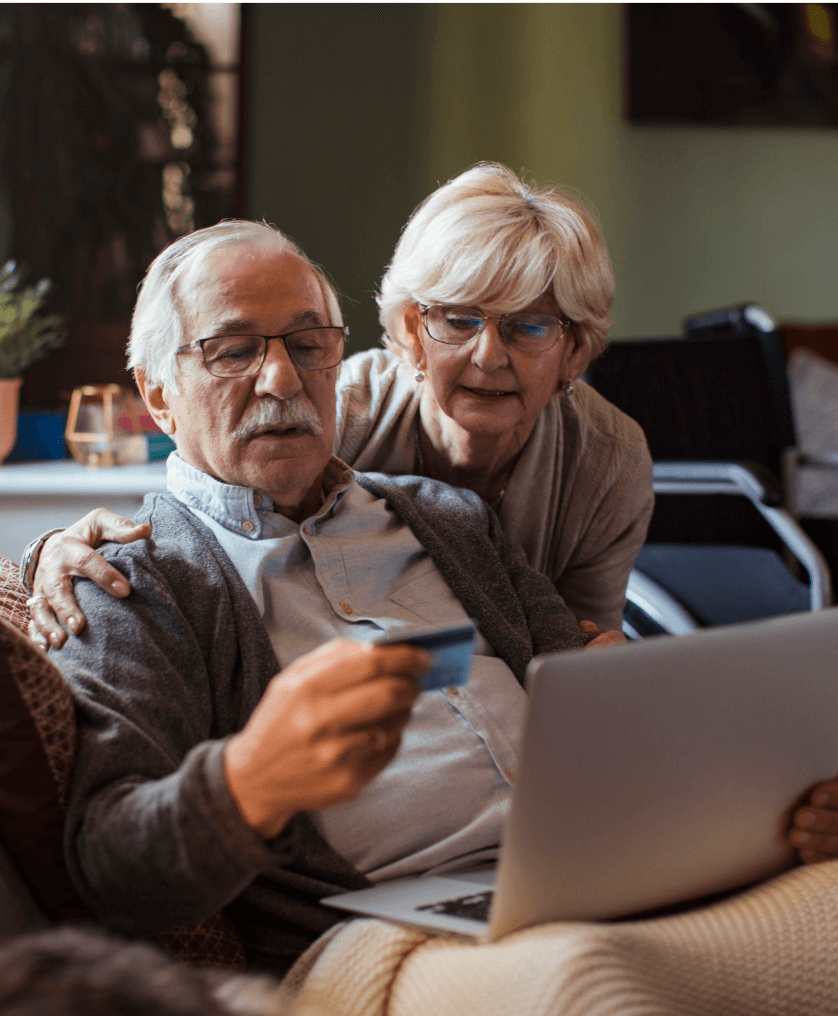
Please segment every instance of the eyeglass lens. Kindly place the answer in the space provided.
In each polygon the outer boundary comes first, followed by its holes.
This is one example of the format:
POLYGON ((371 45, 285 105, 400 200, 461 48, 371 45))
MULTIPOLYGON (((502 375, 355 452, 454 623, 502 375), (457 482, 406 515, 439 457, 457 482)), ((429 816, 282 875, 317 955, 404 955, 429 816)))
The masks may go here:
MULTIPOLYGON (((281 338, 278 336, 233 335, 210 338, 204 341, 202 347, 205 365, 211 374, 220 377, 244 376, 258 371, 264 359, 268 338, 281 338)), ((303 370, 317 370, 329 368, 338 364, 343 356, 344 333, 341 328, 322 327, 294 332, 282 337, 288 354, 295 366, 303 370)))
MULTIPOLYGON (((510 345, 523 350, 535 352, 547 350, 557 343, 562 329, 561 320, 548 315, 522 313, 503 316, 500 320, 500 330, 503 337, 510 345)), ((443 305, 435 305, 428 308, 425 314, 426 327, 432 338, 443 343, 460 344, 468 342, 481 332, 487 319, 477 310, 443 305)))

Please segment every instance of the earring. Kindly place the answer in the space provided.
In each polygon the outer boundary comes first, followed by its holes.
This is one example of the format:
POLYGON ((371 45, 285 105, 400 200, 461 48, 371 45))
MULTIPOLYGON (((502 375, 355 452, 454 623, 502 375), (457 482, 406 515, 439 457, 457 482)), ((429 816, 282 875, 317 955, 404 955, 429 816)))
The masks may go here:
POLYGON ((414 377, 415 381, 419 383, 423 382, 426 376, 424 372, 418 369, 414 377))
POLYGON ((573 385, 569 382, 562 382, 561 384, 563 391, 566 396, 569 396, 573 393, 574 389, 573 385))

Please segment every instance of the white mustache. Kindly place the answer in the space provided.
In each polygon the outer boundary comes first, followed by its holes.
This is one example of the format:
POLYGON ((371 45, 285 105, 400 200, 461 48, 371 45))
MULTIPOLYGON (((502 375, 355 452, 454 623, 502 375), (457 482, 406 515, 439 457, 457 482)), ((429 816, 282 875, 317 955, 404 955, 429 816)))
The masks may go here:
POLYGON ((321 436, 323 432, 322 424, 316 409, 309 401, 298 394, 286 400, 280 400, 266 396, 261 398, 254 409, 243 419, 233 432, 233 439, 240 441, 246 441, 265 429, 281 428, 295 428, 305 430, 315 436, 321 436))

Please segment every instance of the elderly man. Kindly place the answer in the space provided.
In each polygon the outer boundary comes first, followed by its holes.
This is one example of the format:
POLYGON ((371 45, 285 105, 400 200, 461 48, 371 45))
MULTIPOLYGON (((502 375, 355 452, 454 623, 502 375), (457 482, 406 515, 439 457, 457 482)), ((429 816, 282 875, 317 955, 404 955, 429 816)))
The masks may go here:
POLYGON ((131 582, 130 598, 116 601, 89 581, 76 585, 90 627, 53 654, 72 688, 79 719, 79 752, 67 826, 67 861, 85 899, 112 928, 151 934, 186 925, 226 907, 256 965, 282 970, 337 917, 317 901, 333 891, 494 855, 508 805, 525 698, 520 682, 532 653, 582 646, 586 640, 550 582, 530 569, 477 496, 427 480, 358 475, 332 456, 336 379, 345 335, 336 298, 326 280, 284 236, 266 225, 232 221, 177 240, 151 265, 136 305, 129 360, 150 413, 178 447, 169 461, 168 492, 149 496, 137 519, 151 524, 154 540, 105 547, 106 556, 131 582), (374 635, 394 635, 419 623, 442 625, 470 616, 479 622, 480 634, 471 686, 417 696, 417 679, 429 662, 421 649, 370 643, 374 635))

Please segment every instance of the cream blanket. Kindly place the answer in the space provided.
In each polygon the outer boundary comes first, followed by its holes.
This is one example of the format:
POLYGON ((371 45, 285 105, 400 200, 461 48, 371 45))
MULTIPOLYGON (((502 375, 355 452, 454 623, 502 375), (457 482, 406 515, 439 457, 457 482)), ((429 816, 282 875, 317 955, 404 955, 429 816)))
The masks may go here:
POLYGON ((796 869, 715 906, 671 917, 617 924, 557 923, 519 932, 491 945, 472 945, 373 920, 355 919, 330 930, 303 955, 270 1000, 267 1011, 295 1016, 750 1016, 833 1016, 838 1013, 838 862, 796 869))

